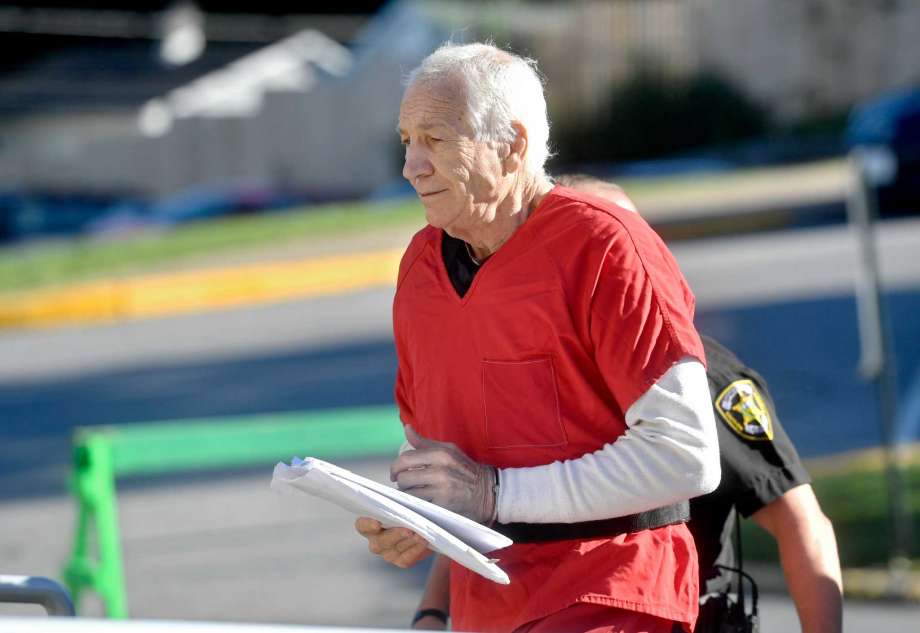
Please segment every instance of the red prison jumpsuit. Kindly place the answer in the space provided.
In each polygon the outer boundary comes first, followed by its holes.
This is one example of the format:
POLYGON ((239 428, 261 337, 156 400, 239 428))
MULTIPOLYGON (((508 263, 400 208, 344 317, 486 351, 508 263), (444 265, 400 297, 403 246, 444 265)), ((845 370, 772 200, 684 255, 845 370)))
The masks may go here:
MULTIPOLYGON (((625 432, 624 412, 677 361, 686 356, 704 359, 701 343, 692 323, 694 300, 670 252, 640 216, 593 197, 556 186, 510 239, 485 262, 462 299, 450 283, 441 254, 441 231, 429 226, 415 235, 401 262, 393 315, 398 359, 396 398, 402 420, 430 439, 453 442, 474 460, 501 468, 535 466, 579 457, 599 449, 625 432)), ((509 586, 498 585, 456 564, 451 565, 451 616, 454 630, 509 631, 577 603, 611 606, 692 625, 697 613, 697 566, 695 548, 686 526, 681 524, 607 538, 516 544, 491 554, 512 579, 509 586)))

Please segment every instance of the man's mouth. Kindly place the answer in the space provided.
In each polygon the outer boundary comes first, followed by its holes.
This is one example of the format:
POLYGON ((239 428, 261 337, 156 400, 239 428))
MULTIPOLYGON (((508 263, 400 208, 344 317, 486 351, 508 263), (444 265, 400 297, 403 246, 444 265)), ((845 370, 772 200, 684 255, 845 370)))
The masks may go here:
POLYGON ((447 190, 446 189, 444 190, 440 190, 418 194, 420 198, 425 198, 433 196, 443 192, 447 190))

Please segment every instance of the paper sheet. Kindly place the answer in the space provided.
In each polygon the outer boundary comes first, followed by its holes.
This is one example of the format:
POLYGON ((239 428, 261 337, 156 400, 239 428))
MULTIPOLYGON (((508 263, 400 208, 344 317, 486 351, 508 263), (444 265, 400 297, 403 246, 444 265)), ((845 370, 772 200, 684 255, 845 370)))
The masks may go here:
POLYGON ((291 464, 278 463, 275 467, 271 484, 273 489, 281 491, 299 491, 325 499, 358 515, 375 518, 386 527, 405 527, 420 535, 437 551, 487 578, 501 584, 509 584, 509 577, 494 562, 482 554, 512 545, 510 539, 467 518, 393 488, 380 484, 322 460, 311 458, 303 460, 294 457, 291 464))

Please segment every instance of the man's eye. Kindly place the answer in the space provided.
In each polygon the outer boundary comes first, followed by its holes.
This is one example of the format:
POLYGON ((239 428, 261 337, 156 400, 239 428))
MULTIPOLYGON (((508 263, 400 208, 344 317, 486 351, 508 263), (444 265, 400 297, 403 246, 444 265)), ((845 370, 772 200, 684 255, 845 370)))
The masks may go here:
POLYGON ((434 137, 429 137, 431 142, 434 143, 438 143, 443 141, 443 139, 434 137))

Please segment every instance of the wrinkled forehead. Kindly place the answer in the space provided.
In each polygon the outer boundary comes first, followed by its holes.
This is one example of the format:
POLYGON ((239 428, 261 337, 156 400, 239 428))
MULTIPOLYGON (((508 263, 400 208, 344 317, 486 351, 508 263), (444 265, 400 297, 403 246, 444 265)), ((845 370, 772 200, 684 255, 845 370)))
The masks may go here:
POLYGON ((466 91, 461 82, 448 78, 416 79, 405 90, 400 107, 398 128, 405 131, 419 127, 424 128, 441 125, 445 125, 459 132, 467 134, 472 132, 471 116, 468 111, 466 91))

